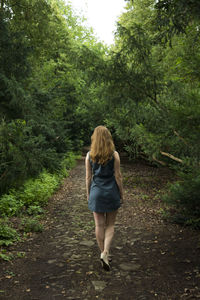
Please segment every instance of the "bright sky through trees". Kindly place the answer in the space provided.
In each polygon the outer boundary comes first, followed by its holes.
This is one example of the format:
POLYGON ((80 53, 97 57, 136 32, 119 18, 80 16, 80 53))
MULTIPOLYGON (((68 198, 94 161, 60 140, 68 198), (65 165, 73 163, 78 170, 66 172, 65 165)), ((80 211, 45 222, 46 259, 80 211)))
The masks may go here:
POLYGON ((116 23, 118 18, 123 11, 123 9, 127 3, 123 0, 65 0, 66 3, 71 3, 73 8, 75 9, 77 13, 80 13, 86 17, 88 21, 87 24, 94 29, 96 36, 102 41, 109 45, 113 43, 114 37, 114 32, 116 28, 116 23))

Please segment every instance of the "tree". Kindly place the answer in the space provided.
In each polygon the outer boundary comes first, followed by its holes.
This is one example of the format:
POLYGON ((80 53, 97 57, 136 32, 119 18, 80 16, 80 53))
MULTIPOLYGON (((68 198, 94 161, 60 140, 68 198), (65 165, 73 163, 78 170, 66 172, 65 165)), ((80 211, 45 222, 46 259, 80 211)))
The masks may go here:
POLYGON ((5 0, 1 6, 1 15, 0 56, 1 64, 0 75, 1 79, 0 94, 0 115, 1 119, 0 132, 0 162, 1 194, 13 186, 19 186, 28 177, 37 175, 44 167, 53 172, 60 168, 62 158, 73 149, 80 149, 81 140, 84 136, 81 123, 83 119, 79 118, 82 114, 80 101, 89 94, 83 91, 83 87, 86 83, 91 66, 82 55, 85 49, 83 45, 87 45, 88 51, 92 53, 92 48, 95 44, 95 39, 92 35, 90 29, 84 28, 78 19, 73 13, 70 6, 65 6, 63 1, 29 0, 23 0, 19 2, 12 0, 5 0), (85 65, 83 69, 81 63, 85 65))
POLYGON ((161 31, 161 36, 163 36, 166 40, 171 39, 174 35, 182 33, 186 33, 187 27, 192 24, 198 24, 200 20, 199 15, 200 17, 200 2, 197 0, 183 0, 185 1, 179 0, 158 0, 155 5, 155 8, 157 12, 157 16, 155 21, 155 25, 158 26, 161 31))

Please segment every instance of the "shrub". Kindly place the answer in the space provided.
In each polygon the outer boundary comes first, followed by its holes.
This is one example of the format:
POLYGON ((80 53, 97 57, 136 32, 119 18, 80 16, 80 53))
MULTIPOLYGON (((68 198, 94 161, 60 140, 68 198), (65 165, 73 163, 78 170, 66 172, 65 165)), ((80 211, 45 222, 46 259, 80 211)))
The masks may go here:
POLYGON ((0 200, 0 215, 3 217, 7 216, 8 217, 13 216, 18 214, 23 206, 23 205, 22 201, 18 200, 15 195, 14 193, 9 193, 11 194, 6 194, 1 197, 0 200))
POLYGON ((43 209, 39 206, 45 206, 47 203, 50 197, 58 187, 62 179, 68 175, 68 170, 75 166, 76 160, 79 156, 71 152, 66 155, 61 164, 60 168, 56 174, 51 174, 45 170, 36 178, 28 179, 24 184, 19 190, 12 189, 9 194, 4 194, 0 199, 0 216, 4 217, 8 217, 13 216, 19 214, 22 208, 26 207, 28 215, 35 215, 43 213, 43 209))
POLYGON ((39 176, 37 179, 30 179, 26 181, 21 191, 18 195, 19 199, 24 203, 24 205, 28 207, 34 205, 38 205, 45 206, 49 198, 57 188, 59 183, 58 176, 56 175, 51 174, 46 171, 43 171, 39 176))
POLYGON ((0 246, 5 245, 3 246, 7 246, 12 245, 15 241, 19 240, 19 236, 16 231, 16 230, 12 228, 6 224, 1 222, 0 225, 0 246))
POLYGON ((0 253, 0 259, 7 261, 9 261, 13 259, 13 255, 11 254, 7 254, 5 250, 6 249, 2 249, 0 253))
POLYGON ((181 180, 171 185, 169 189, 169 193, 163 196, 163 201, 171 205, 175 208, 173 215, 174 220, 185 225, 190 225, 196 228, 200 228, 200 192, 199 194, 200 188, 200 174, 196 172, 188 174, 181 174, 181 180))
POLYGON ((76 159, 80 157, 76 154, 72 152, 68 152, 70 153, 67 153, 66 157, 62 160, 61 167, 58 173, 61 178, 68 176, 68 170, 72 168, 76 165, 76 159))
POLYGON ((25 232, 27 233, 30 232, 42 232, 43 230, 43 225, 39 222, 38 218, 34 217, 36 218, 28 218, 22 221, 21 225, 21 229, 25 232))
POLYGON ((44 211, 41 207, 36 205, 31 205, 33 206, 28 207, 27 212, 29 215, 37 215, 45 213, 44 212, 44 211))
POLYGON ((4 194, 0 199, 0 215, 4 217, 7 216, 11 216, 15 215, 20 211, 23 206, 23 205, 22 201, 17 200, 16 196, 13 194, 4 194))

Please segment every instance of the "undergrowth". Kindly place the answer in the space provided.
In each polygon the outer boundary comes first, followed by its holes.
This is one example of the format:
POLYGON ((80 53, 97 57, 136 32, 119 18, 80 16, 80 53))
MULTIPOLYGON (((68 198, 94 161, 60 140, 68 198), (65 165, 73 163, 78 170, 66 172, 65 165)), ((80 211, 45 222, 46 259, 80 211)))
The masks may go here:
POLYGON ((62 161, 60 169, 54 174, 50 173, 46 170, 42 171, 37 178, 30 178, 18 189, 11 189, 8 193, 3 195, 0 199, 0 259, 9 260, 13 257, 7 254, 6 252, 9 246, 20 240, 24 233, 35 232, 40 232, 43 230, 43 226, 41 222, 41 217, 45 212, 45 207, 47 204, 49 199, 61 184, 63 179, 68 176, 70 169, 74 167, 79 156, 73 153, 68 153, 64 160, 62 161), (15 222, 17 218, 18 222, 15 222))
POLYGON ((193 172, 189 174, 180 174, 180 180, 170 185, 168 193, 163 196, 163 200, 168 206, 167 210, 163 214, 164 218, 165 218, 179 224, 186 226, 190 226, 196 229, 200 229, 200 192, 199 194, 200 188, 200 174, 198 170, 197 172, 193 172))

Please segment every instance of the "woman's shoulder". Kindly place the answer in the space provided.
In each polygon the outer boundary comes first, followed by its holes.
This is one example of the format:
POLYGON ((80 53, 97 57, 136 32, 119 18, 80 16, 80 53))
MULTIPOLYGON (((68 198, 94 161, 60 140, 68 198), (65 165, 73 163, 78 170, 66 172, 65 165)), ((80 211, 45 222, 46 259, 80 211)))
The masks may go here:
POLYGON ((88 151, 86 155, 86 159, 89 160, 90 158, 90 151, 88 151))
POLYGON ((119 158, 119 153, 115 150, 113 154, 113 155, 115 158, 119 158))
POLYGON ((116 162, 120 163, 120 156, 118 152, 116 151, 115 150, 113 156, 116 163, 118 163, 116 162))

